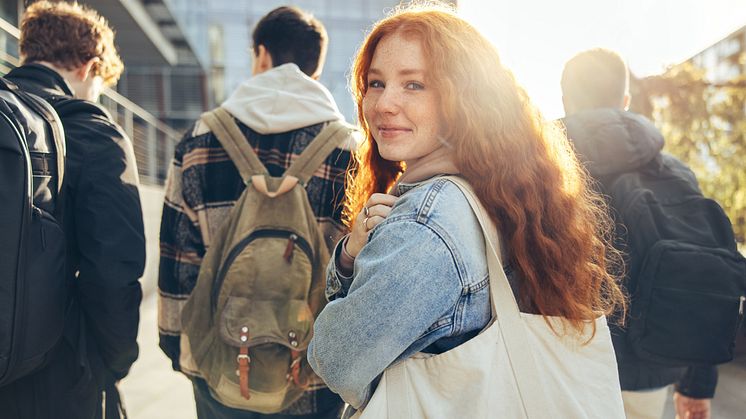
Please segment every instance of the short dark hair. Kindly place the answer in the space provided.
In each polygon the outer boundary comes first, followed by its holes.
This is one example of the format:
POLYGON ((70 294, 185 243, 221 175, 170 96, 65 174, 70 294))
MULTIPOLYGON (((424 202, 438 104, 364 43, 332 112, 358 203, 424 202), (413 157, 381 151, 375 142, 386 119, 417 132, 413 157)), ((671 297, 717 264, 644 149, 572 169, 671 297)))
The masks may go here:
POLYGON ((314 76, 324 61, 328 42, 327 32, 321 22, 308 13, 296 7, 282 6, 271 11, 258 22, 252 34, 254 52, 258 54, 258 48, 260 44, 266 48, 272 59, 273 67, 288 63, 295 63, 307 76, 314 76))
POLYGON ((620 106, 628 89, 629 75, 627 67, 624 61, 618 53, 607 49, 595 48, 577 54, 566 63, 562 74, 561 85, 564 98, 566 102, 570 103, 579 110, 620 106))

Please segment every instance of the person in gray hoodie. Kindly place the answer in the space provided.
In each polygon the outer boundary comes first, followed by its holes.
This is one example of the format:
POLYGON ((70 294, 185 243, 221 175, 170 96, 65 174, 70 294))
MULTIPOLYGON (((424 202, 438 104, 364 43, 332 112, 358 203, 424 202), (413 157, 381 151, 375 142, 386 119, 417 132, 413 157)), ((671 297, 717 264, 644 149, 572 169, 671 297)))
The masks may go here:
MULTIPOLYGON (((160 347, 171 360, 173 368, 192 378, 198 416, 204 418, 335 418, 342 405, 341 399, 324 386, 309 388, 305 395, 282 413, 268 415, 235 409, 223 405, 212 397, 205 381, 199 377, 182 334, 180 317, 183 305, 194 288, 202 260, 213 236, 246 186, 217 138, 202 121, 197 121, 176 147, 167 182, 160 237, 159 298, 159 323, 160 347)), ((279 7, 259 20, 253 34, 253 76, 241 84, 221 106, 231 114, 248 142, 272 176, 281 176, 291 163, 329 122, 343 119, 329 91, 317 81, 321 73, 328 41, 326 31, 320 22, 300 9, 292 7, 279 7)), ((332 152, 306 187, 310 203, 329 247, 343 234, 341 201, 345 195, 344 182, 354 142, 351 137, 348 143, 332 152)))
MULTIPOLYGON (((661 152, 665 139, 652 122, 643 116, 627 111, 631 99, 628 91, 629 75, 626 64, 617 53, 604 49, 592 49, 578 54, 568 61, 563 71, 561 85, 566 116, 563 121, 569 138, 582 162, 595 180, 602 194, 608 194, 610 181, 623 174, 643 171, 650 176, 672 175, 680 178, 693 189, 698 190, 697 181, 691 170, 673 156, 661 152)), ((658 419, 663 415, 669 385, 675 384, 674 402, 678 417, 709 419, 711 402, 717 382, 717 369, 713 366, 680 368, 664 365, 640 358, 630 345, 626 329, 615 322, 610 322, 624 402, 625 413, 629 419, 647 418, 658 419)), ((634 300, 634 289, 640 269, 639 262, 628 259, 624 284, 634 300)), ((628 223, 618 228, 614 240, 617 247, 625 248, 624 232, 638 227, 634 224, 628 223)), ((677 319, 657 319, 673 322, 677 319)), ((617 209, 611 208, 613 214, 617 209)))

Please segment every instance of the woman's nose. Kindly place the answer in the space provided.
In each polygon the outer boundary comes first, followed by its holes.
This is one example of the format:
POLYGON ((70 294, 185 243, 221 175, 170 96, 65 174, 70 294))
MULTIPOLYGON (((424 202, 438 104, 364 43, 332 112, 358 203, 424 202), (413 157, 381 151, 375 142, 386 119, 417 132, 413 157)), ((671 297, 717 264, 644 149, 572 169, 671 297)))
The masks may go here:
POLYGON ((377 100, 375 108, 377 112, 382 113, 397 113, 400 107, 401 103, 401 99, 400 95, 391 88, 384 88, 377 100))

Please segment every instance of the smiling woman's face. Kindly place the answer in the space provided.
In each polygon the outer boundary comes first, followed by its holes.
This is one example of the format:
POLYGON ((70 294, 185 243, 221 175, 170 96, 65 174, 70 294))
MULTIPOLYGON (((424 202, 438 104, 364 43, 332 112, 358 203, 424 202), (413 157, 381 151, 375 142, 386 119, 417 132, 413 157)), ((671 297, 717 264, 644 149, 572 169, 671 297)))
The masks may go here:
POLYGON ((437 93, 432 82, 428 77, 428 65, 419 40, 414 37, 407 37, 397 32, 382 38, 376 47, 367 76, 368 80, 367 91, 363 100, 363 113, 372 135, 378 146, 379 153, 384 159, 392 161, 405 161, 408 166, 442 146, 438 139, 442 122, 439 114, 437 93))

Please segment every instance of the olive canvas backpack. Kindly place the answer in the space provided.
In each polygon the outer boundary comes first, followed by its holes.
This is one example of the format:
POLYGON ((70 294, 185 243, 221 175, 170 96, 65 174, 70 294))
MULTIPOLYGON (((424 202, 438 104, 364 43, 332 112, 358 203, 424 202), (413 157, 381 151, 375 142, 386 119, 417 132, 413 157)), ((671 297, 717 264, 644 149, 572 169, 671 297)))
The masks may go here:
POLYGON ((340 122, 329 122, 280 178, 270 176, 229 113, 221 108, 202 116, 236 166, 246 186, 227 219, 223 222, 204 257, 195 287, 182 312, 183 330, 199 374, 205 379, 213 396, 225 406, 263 413, 274 413, 284 410, 310 387, 323 384, 306 362, 306 349, 311 339, 314 320, 325 304, 324 287, 326 265, 331 257, 308 199, 305 185, 332 151, 350 139, 352 128, 340 122))

